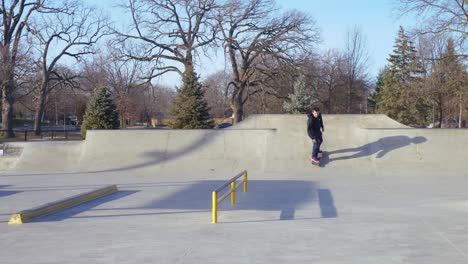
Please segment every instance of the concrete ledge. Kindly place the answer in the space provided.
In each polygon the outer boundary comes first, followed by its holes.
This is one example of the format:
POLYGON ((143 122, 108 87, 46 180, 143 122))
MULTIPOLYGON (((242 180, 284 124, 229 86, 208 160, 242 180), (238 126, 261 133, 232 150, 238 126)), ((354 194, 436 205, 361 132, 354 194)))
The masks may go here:
POLYGON ((31 221, 32 219, 51 214, 73 207, 81 204, 104 196, 109 195, 118 191, 117 185, 111 185, 102 188, 81 194, 50 203, 34 208, 22 211, 18 213, 13 214, 9 220, 8 224, 20 224, 31 221))

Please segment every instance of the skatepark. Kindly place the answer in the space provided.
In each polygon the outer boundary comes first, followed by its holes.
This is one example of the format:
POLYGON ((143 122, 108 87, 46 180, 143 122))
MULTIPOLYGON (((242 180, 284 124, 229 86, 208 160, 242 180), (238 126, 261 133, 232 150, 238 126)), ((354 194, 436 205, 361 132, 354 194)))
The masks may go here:
POLYGON ((66 142, 25 142, 9 143, 4 146, 4 156, 0 158, 0 248, 0 263, 307 263, 468 263, 468 194, 467 189, 468 157, 467 153, 468 131, 461 129, 416 129, 407 127, 383 115, 324 115, 324 154, 321 167, 310 165, 311 141, 306 134, 306 115, 255 115, 227 129, 209 130, 89 130, 86 141, 66 142), (12 214, 113 184, 118 186, 119 191, 66 210, 39 218, 21 225, 7 225, 12 214), (211 192, 243 170, 249 173, 249 190, 245 193, 238 191, 235 206, 226 200, 218 207, 218 225, 211 222, 211 192))

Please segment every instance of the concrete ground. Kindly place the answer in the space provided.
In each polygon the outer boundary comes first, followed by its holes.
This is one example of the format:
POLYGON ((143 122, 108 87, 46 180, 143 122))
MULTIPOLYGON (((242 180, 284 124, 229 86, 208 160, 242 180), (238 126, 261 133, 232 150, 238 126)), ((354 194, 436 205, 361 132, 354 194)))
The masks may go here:
MULTIPOLYGON (((295 146, 280 143, 297 141, 292 131, 277 125, 273 118, 257 119, 254 128, 277 129, 274 135, 267 131, 265 150, 256 152, 246 166, 249 171, 249 189, 247 193, 237 192, 237 205, 231 206, 228 200, 221 204, 217 225, 211 223, 211 191, 238 172, 247 157, 239 158, 235 166, 227 168, 210 164, 207 160, 226 166, 224 158, 207 157, 197 160, 206 150, 191 150, 177 156, 166 149, 165 158, 142 166, 113 164, 119 170, 111 170, 109 160, 123 158, 119 157, 94 156, 107 161, 101 170, 95 163, 91 169, 85 166, 91 158, 90 146, 80 147, 69 145, 71 155, 80 155, 80 163, 70 171, 55 164, 42 169, 35 160, 47 161, 47 155, 41 157, 29 148, 36 145, 25 145, 13 168, 0 174, 0 263, 304 263, 468 263, 468 204, 466 155, 461 149, 468 135, 468 131, 453 132, 446 130, 412 130, 378 117, 365 121, 366 125, 376 125, 371 129, 361 127, 337 117, 326 119, 328 145, 323 145, 328 153, 322 168, 310 165, 306 157, 296 157, 288 151, 295 146), (6 223, 12 213, 93 189, 108 184, 117 184, 120 192, 23 225, 11 226, 6 223), (460 143, 451 145, 449 150, 438 162, 432 150, 455 141, 460 143), (171 156, 177 160, 180 168, 169 166, 171 156), (342 136, 347 133, 355 135, 354 142, 342 136), (409 143, 416 137, 424 138, 423 142, 409 143), (379 125, 393 127, 383 130, 379 125)), ((63 157, 62 164, 67 164, 71 157, 63 157)), ((288 118, 281 117, 283 124, 288 118)), ((305 144, 304 151, 311 147, 305 144)), ((61 148, 56 144, 50 148, 61 148)))

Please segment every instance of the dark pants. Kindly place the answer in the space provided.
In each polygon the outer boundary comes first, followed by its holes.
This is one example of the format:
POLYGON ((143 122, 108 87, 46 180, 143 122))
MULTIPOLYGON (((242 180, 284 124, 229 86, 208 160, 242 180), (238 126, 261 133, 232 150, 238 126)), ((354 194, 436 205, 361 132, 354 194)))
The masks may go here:
POLYGON ((318 156, 317 156, 320 149, 320 147, 323 141, 322 135, 321 134, 317 136, 316 135, 315 141, 317 141, 313 144, 312 157, 314 158, 318 158, 318 156))

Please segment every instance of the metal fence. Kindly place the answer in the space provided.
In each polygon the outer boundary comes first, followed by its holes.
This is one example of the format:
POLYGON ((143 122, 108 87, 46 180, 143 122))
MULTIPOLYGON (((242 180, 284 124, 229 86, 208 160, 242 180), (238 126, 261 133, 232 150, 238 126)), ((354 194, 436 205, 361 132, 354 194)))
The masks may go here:
POLYGON ((43 141, 52 140, 56 141, 65 140, 82 140, 82 137, 80 131, 55 130, 50 130, 42 131, 38 132, 29 130, 19 130, 13 129, 14 137, 6 137, 7 130, 0 130, 0 142, 4 142, 27 141, 43 141))

